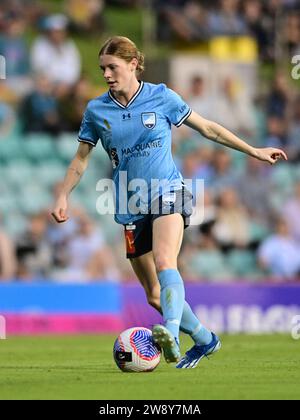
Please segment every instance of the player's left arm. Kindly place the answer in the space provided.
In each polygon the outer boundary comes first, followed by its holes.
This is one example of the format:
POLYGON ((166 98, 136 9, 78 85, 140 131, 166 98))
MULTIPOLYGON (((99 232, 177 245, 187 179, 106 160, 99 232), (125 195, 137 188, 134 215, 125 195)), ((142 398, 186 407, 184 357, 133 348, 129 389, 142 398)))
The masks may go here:
POLYGON ((205 119, 195 112, 193 110, 191 114, 183 123, 201 133, 205 137, 215 142, 247 154, 260 160, 269 162, 270 164, 274 164, 280 159, 288 160, 287 155, 280 149, 270 147, 266 148, 256 148, 250 145, 216 122, 205 119))

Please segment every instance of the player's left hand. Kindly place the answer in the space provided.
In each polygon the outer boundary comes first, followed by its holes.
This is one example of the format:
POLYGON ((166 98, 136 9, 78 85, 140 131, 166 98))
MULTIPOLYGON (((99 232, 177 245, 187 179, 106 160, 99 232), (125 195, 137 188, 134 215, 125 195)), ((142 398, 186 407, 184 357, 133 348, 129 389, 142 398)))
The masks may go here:
POLYGON ((280 149, 269 147, 267 148, 256 148, 255 151, 255 157, 260 160, 269 162, 272 165, 276 163, 277 161, 281 159, 288 160, 288 158, 285 152, 280 149))

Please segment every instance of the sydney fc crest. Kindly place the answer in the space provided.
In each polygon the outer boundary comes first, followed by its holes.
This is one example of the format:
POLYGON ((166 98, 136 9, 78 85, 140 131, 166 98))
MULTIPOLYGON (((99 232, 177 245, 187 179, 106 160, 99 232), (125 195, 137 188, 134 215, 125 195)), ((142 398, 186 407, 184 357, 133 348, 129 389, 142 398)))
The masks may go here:
POLYGON ((155 127, 156 123, 156 113, 154 112, 149 112, 145 113, 142 113, 141 118, 142 116, 142 122, 145 127, 149 129, 153 129, 155 127))

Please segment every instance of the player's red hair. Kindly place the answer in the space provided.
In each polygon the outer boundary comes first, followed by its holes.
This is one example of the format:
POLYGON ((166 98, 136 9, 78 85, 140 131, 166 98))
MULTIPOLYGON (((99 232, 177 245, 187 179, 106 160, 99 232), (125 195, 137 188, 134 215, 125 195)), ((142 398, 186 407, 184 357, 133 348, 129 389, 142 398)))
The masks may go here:
POLYGON ((121 36, 115 36, 108 39, 101 48, 99 53, 99 57, 105 54, 115 56, 120 58, 124 60, 129 63, 134 58, 138 60, 137 70, 138 75, 144 71, 144 55, 137 48, 134 42, 128 38, 121 36))

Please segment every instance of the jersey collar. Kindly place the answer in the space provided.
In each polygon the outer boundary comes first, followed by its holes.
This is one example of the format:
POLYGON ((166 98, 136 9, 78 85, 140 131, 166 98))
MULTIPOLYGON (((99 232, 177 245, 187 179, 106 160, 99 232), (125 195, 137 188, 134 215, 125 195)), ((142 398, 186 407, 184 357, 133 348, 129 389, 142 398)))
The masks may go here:
POLYGON ((124 105, 117 100, 113 95, 109 89, 108 94, 112 101, 118 105, 120 107, 124 109, 128 108, 134 101, 138 96, 142 90, 144 85, 144 82, 142 81, 140 81, 140 85, 137 91, 136 92, 127 104, 128 105, 124 105))

